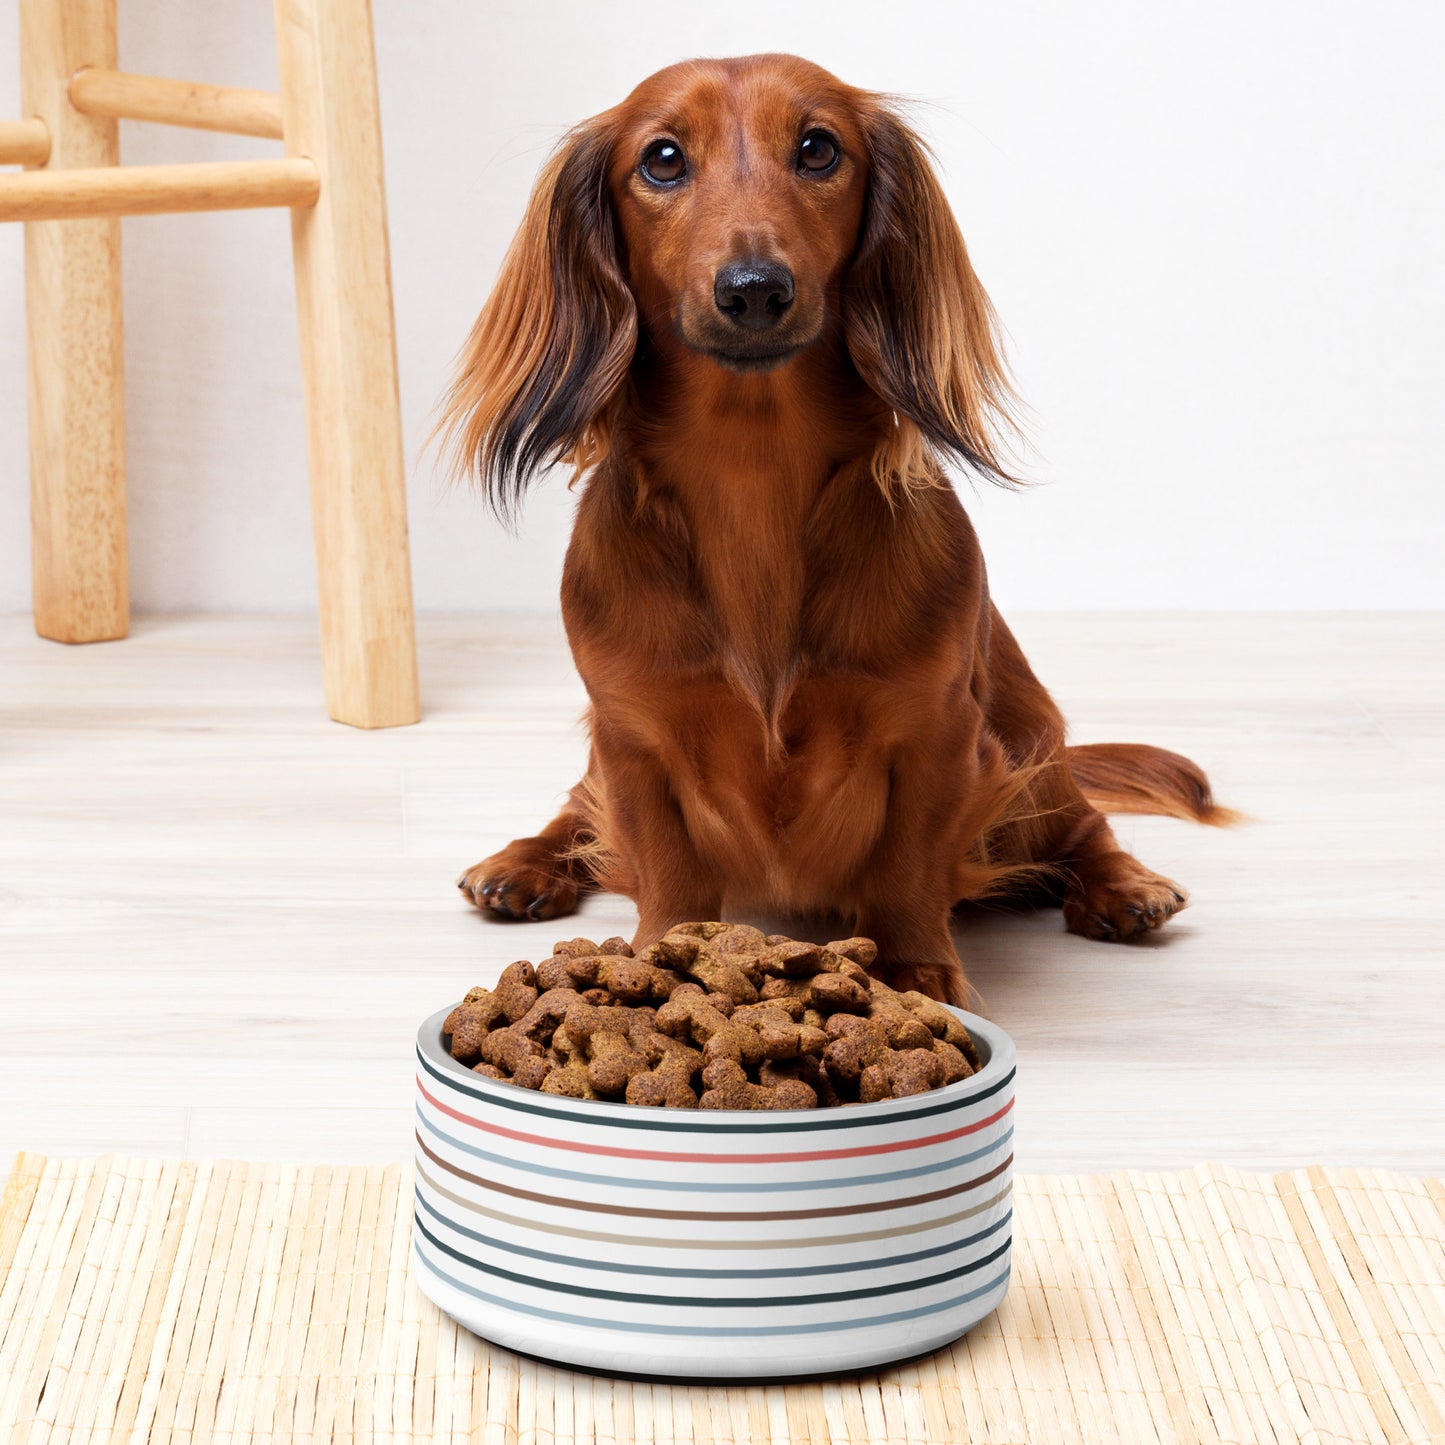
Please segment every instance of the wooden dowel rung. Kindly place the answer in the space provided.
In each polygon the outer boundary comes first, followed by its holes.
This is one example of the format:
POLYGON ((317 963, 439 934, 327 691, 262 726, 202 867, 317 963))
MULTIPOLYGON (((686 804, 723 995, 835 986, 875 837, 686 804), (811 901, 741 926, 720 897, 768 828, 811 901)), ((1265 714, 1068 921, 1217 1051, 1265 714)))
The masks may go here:
POLYGON ((270 92, 172 80, 98 68, 83 68, 72 77, 69 88, 70 104, 83 113, 121 119, 148 121, 280 140, 283 136, 280 96, 270 92))
POLYGON ((44 170, 0 177, 0 221, 33 221, 96 216, 116 216, 271 207, 311 207, 320 195, 320 177, 314 162, 302 157, 250 161, 44 170))
POLYGON ((42 119, 33 118, 20 120, 0 122, 0 165, 44 166, 48 161, 51 148, 49 130, 42 119))

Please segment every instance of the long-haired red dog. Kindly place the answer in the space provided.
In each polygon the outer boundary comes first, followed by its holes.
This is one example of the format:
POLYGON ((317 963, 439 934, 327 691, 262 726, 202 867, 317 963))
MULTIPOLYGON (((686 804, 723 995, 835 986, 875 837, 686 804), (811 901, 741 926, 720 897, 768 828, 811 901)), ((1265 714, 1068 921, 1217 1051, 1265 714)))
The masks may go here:
POLYGON ((1202 772, 1184 757, 1142 745, 1065 746, 1065 722, 989 599, 980 546, 943 468, 948 460, 1007 481, 995 436, 1009 399, 990 305, 922 145, 889 103, 792 56, 676 64, 645 81, 623 104, 574 129, 542 174, 494 291, 475 325, 444 417, 459 458, 508 516, 537 471, 563 460, 586 477, 563 573, 562 610, 573 654, 590 699, 590 766, 558 818, 468 870, 458 885, 481 908, 503 918, 548 919, 574 910, 581 892, 603 887, 629 894, 639 907, 638 948, 679 922, 747 912, 835 915, 879 945, 878 971, 891 982, 962 1003, 967 985, 948 931, 952 905, 1007 890, 1062 904, 1067 927, 1094 939, 1129 940, 1159 926, 1186 903, 1184 890, 1122 851, 1100 809, 1222 821, 1202 772))

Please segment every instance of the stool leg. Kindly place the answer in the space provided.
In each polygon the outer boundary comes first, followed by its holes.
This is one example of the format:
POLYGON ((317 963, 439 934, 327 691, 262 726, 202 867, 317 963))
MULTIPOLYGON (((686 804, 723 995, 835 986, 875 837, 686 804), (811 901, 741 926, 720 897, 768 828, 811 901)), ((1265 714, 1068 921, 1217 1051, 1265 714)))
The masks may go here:
POLYGON ((381 727, 415 722, 419 714, 407 528, 405 482, 372 30, 368 0, 275 0, 286 152, 311 158, 321 173, 321 194, 316 207, 292 211, 293 243, 307 424, 327 706, 333 718, 362 727, 381 727))
MULTIPOLYGON (((39 635, 72 644, 125 637, 129 618, 125 501, 120 222, 113 218, 34 222, 25 225, 34 616, 39 635)), ((81 66, 116 67, 115 0, 20 0, 22 97, 25 114, 43 118, 51 136, 50 168, 113 166, 118 163, 118 130, 116 121, 83 115, 71 107, 67 93, 70 76, 81 66)))

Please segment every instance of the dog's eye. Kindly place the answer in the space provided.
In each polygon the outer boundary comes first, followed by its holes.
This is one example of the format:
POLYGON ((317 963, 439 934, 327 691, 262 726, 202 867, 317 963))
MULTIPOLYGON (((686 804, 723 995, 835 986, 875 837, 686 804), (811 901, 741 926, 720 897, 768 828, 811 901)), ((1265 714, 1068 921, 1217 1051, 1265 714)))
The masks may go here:
POLYGON ((681 179, 687 171, 686 160, 681 147, 674 141, 659 141, 650 146, 642 158, 641 171, 646 178, 658 184, 670 184, 681 179))
POLYGON ((800 170, 816 175, 829 171, 836 165, 840 152, 836 140, 825 131, 815 130, 805 135, 799 147, 798 164, 800 170))

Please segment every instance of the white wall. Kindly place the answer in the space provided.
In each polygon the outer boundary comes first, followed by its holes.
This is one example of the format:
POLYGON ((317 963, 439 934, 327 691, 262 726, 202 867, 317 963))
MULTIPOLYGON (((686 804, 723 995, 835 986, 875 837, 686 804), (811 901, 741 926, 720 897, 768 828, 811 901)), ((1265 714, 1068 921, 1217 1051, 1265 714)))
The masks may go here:
MULTIPOLYGON (((1439 85, 1445 11, 1421 0, 1345 5, 1308 0, 1211 0, 1207 3, 907 0, 775 6, 452 0, 375 0, 418 604, 424 608, 553 607, 572 499, 556 479, 532 494, 521 539, 508 539, 469 496, 448 496, 421 445, 452 356, 487 290, 539 162, 564 126, 613 102, 649 71, 682 56, 780 49, 802 52, 855 83, 919 96, 974 257, 1004 319, 1039 453, 1040 486, 1023 496, 989 492, 971 501, 1001 600, 1012 607, 1400 608, 1445 606, 1441 545, 1445 364, 1445 88, 1439 85)), ((282 213, 127 220, 125 286, 133 595, 140 609, 310 608, 313 588, 287 225, 282 213)), ((275 85, 269 7, 252 0, 120 0, 123 67, 240 85, 275 85)), ((28 606, 22 256, 19 228, 0 226, 0 610, 28 606)), ((121 144, 131 162, 263 153, 264 143, 126 125, 121 144)), ((15 0, 0 0, 0 115, 18 114, 15 0)))

